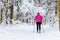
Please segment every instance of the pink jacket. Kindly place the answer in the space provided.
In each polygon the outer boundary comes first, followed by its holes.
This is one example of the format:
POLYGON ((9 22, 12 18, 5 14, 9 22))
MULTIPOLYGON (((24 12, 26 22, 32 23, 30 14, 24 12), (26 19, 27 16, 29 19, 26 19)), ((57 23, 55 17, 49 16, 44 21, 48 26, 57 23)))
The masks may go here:
POLYGON ((39 14, 37 14, 34 19, 35 19, 36 22, 42 22, 43 17, 39 14))

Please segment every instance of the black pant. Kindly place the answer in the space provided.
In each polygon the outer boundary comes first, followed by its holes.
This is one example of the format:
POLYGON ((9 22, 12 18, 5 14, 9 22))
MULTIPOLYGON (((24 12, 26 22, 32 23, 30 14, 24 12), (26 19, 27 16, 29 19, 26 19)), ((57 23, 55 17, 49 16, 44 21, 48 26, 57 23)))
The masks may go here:
POLYGON ((41 26, 42 22, 36 22, 37 28, 37 33, 39 29, 40 30, 41 30, 41 26))

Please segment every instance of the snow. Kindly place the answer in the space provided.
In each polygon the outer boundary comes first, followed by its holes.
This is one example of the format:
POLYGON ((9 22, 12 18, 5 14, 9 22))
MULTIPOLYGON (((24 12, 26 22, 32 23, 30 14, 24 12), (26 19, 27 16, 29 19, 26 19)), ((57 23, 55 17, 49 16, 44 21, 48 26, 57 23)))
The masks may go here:
POLYGON ((30 4, 28 0, 24 0, 22 6, 20 6, 20 10, 21 10, 21 12, 23 12, 25 15, 27 12, 30 12, 33 13, 33 12, 31 12, 31 11, 34 11, 35 14, 34 15, 36 15, 37 12, 40 12, 41 13, 41 15, 45 15, 46 12, 45 12, 45 10, 43 9, 43 7, 36 7, 36 6, 34 6, 34 1, 32 1, 32 4, 31 3, 30 4), (32 10, 30 11, 30 10, 32 10))
MULTIPOLYGON (((24 16, 27 12, 31 12, 32 13, 32 15, 36 15, 37 12, 40 12, 42 16, 43 15, 43 16, 46 15, 46 19, 47 19, 46 24, 44 24, 44 23, 41 25, 41 33, 36 33, 36 24, 32 25, 31 24, 23 23, 20 22, 18 19, 17 21, 13 21, 13 24, 9 24, 10 23, 6 24, 6 19, 5 19, 6 17, 4 16, 4 19, 5 21, 4 21, 0 24, 0 40, 60 40, 60 32, 59 32, 59 28, 58 28, 58 21, 56 16, 54 17, 55 14, 54 13, 55 13, 55 11, 53 7, 56 6, 54 2, 51 3, 51 9, 52 11, 48 11, 48 10, 50 8, 47 4, 47 3, 46 3, 40 7, 38 7, 39 6, 38 3, 34 3, 36 0, 35 1, 31 0, 32 2, 30 3, 29 0, 23 0, 23 1, 21 1, 22 2, 21 5, 19 1, 18 6, 15 6, 15 4, 14 4, 14 18, 16 18, 18 12, 17 10, 19 5, 19 12, 21 12, 24 13, 24 16), (53 21, 51 23, 49 22, 50 21, 50 19, 53 21), (52 16, 53 18, 50 18, 52 16), (37 5, 36 7, 35 5, 37 5), (36 4, 34 5, 34 4, 36 4), (33 14, 33 13, 35 13, 33 14), (47 15, 46 14, 47 13, 47 15), (53 13, 51 14, 51 13, 53 13), (53 19, 54 18, 54 20, 53 19), (51 24, 53 24, 51 25, 51 24), (54 4, 54 5, 53 5, 54 4), (53 10, 52 9, 53 9, 53 10), (47 12, 48 11, 48 12, 47 12), (53 11, 53 12, 52 12, 53 11), (49 13, 48 12, 49 12, 49 13), (50 13, 51 12, 51 13, 50 13), (50 16, 49 16, 50 15, 50 16), (57 21, 56 21, 57 20, 57 21), (54 23, 53 23, 54 22, 54 23), (53 25, 54 24, 54 25, 53 25)), ((4 8, 4 3, 0 2, 0 8, 2 8, 3 9, 4 8)), ((4 9, 3 14, 5 15, 5 10, 6 8, 4 9)), ((47 0, 42 1, 42 3, 46 2, 47 0)), ((11 20, 9 19, 8 21, 11 20)), ((8 12, 8 14, 10 13, 8 12)), ((49 0, 50 1, 50 0, 49 0)))
POLYGON ((60 32, 56 29, 57 30, 52 29, 51 31, 51 27, 49 25, 45 25, 41 26, 44 28, 44 33, 43 31, 40 33, 36 33, 36 25, 31 25, 24 23, 18 23, 20 24, 15 24, 11 25, 13 24, 5 25, 0 25, 0 40, 60 40, 60 32), (32 31, 35 30, 34 32, 32 31), (35 27, 34 28, 34 26, 35 26, 35 27))
POLYGON ((0 1, 0 8, 1 10, 4 6, 4 3, 0 1))

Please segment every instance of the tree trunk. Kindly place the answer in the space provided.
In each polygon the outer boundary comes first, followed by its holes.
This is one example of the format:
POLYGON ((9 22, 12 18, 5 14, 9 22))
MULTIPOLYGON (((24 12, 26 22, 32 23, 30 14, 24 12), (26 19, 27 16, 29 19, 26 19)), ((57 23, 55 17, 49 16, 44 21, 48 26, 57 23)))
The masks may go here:
POLYGON ((10 22, 12 25, 13 13, 13 5, 11 5, 10 9, 11 8, 10 18, 10 22))
POLYGON ((38 0, 39 4, 41 4, 42 0, 38 0))
POLYGON ((0 9, 0 24, 2 21, 2 9, 0 9))
POLYGON ((58 18, 59 22, 58 20, 59 24, 59 31, 60 29, 60 0, 58 0, 58 18))
POLYGON ((6 7, 6 24, 8 24, 7 19, 8 18, 7 13, 8 11, 6 7))

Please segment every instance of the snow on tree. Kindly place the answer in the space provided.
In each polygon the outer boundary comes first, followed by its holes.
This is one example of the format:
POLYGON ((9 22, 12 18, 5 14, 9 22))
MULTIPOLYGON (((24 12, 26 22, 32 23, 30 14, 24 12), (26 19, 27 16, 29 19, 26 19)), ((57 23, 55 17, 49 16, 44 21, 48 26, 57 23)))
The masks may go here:
MULTIPOLYGON (((13 3, 12 3, 12 0, 8 0, 8 3, 5 3, 4 0, 0 2, 0 4, 2 3, 2 4, 4 4, 5 6, 3 6, 4 8, 2 9, 2 14, 4 14, 4 15, 3 15, 4 17, 2 17, 2 19, 4 19, 8 23, 10 21, 11 23, 10 18, 12 18, 12 17, 10 17, 11 15, 10 14, 11 12, 10 10, 11 8, 9 8, 9 5, 13 5, 13 15, 12 16, 13 16, 13 21, 18 21, 18 22, 25 22, 29 24, 33 24, 34 23, 34 17, 36 15, 37 12, 40 12, 42 16, 43 15, 43 24, 49 24, 49 25, 54 27, 54 26, 57 26, 56 24, 58 23, 58 19, 57 19, 58 17, 57 17, 57 0, 13 0, 13 3), (8 7, 7 7, 8 9, 6 10, 6 6, 8 4, 8 7), (7 16, 9 17, 7 18, 7 16), (53 4, 55 4, 53 5, 53 4), (7 20, 7 19, 9 19, 7 20), (12 4, 11 4, 12 3, 12 4), (4 14, 5 13, 5 14, 4 14), (7 13, 7 14, 6 14, 7 13), (6 15, 5 14, 6 14, 6 15), (7 20, 7 21, 6 20, 7 20), (9 20, 9 21, 8 20, 9 20)), ((0 9, 2 7, 2 5, 0 5, 0 9)), ((0 17, 1 20, 1 17, 0 17)), ((7 1, 6 1, 7 2, 7 1)))

